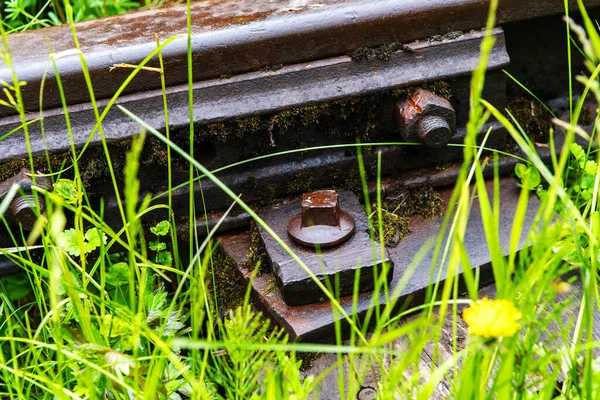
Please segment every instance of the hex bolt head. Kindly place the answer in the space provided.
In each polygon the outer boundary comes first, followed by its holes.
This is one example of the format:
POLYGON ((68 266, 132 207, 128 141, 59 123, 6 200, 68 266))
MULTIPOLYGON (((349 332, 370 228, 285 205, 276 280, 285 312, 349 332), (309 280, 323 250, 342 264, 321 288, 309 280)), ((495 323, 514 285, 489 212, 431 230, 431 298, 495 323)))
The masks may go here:
POLYGON ((411 142, 420 142, 429 147, 436 148, 442 147, 448 144, 456 129, 456 113, 449 101, 431 92, 424 89, 417 89, 411 97, 404 102, 401 102, 396 105, 396 117, 400 133, 405 140, 411 142))
MULTIPOLYGON (((32 230, 38 215, 42 214, 45 210, 45 203, 39 199, 39 205, 40 209, 36 210, 35 198, 32 192, 33 181, 32 174, 29 170, 24 168, 16 175, 0 183, 0 201, 2 201, 8 193, 13 184, 17 184, 21 188, 19 192, 11 202, 9 207, 10 215, 7 215, 8 221, 20 224, 26 230, 32 230)), ((46 177, 36 177, 36 185, 48 190, 52 190, 52 182, 50 178, 46 177)))
POLYGON ((320 190, 314 192, 303 194, 301 204, 301 212, 292 218, 288 224, 288 233, 290 238, 296 243, 303 246, 313 248, 327 248, 336 246, 345 242, 351 238, 354 232, 355 225, 353 217, 341 209, 338 200, 338 194, 333 190, 320 190))

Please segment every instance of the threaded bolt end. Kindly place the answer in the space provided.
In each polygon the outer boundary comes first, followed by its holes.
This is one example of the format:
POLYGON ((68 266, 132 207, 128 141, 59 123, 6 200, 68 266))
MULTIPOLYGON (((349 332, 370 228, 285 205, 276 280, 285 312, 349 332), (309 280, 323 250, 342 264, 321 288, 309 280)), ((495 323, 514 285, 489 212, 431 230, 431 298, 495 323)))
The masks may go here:
POLYGON ((438 148, 447 145, 452 136, 452 132, 448 123, 443 117, 430 115, 423 118, 420 122, 418 128, 418 134, 422 143, 430 147, 438 148))
MULTIPOLYGON (((10 211, 14 218, 21 224, 23 228, 27 230, 31 230, 36 222, 38 213, 35 212, 36 206, 35 199, 33 195, 26 195, 24 196, 19 196, 15 197, 11 203, 10 207, 10 211)), ((43 208, 43 204, 40 201, 40 207, 43 208)), ((43 209, 39 211, 43 213, 43 209)))

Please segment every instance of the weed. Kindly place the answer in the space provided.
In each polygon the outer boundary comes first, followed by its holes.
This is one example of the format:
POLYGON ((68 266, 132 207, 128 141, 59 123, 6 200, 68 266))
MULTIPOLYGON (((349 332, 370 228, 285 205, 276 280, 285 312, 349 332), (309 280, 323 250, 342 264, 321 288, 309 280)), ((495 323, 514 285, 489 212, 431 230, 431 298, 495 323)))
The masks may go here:
MULTIPOLYGON (((405 219, 416 215, 429 218, 445 213, 443 227, 434 245, 427 243, 400 275, 394 288, 377 285, 372 296, 390 301, 367 315, 353 316, 255 212, 194 157, 194 144, 207 132, 217 141, 229 136, 272 127, 264 142, 274 142, 290 128, 318 124, 338 138, 370 138, 375 130, 381 96, 347 100, 266 117, 255 117, 194 132, 192 123, 182 142, 190 148, 184 151, 170 139, 171 133, 162 134, 121 106, 120 110, 140 124, 141 136, 113 153, 99 127, 102 144, 89 171, 75 153, 57 167, 72 172, 72 176, 55 176, 55 192, 34 191, 49 211, 28 239, 11 230, 12 247, 0 247, 0 253, 22 267, 22 274, 0 279, 1 338, 0 365, 0 397, 23 399, 86 398, 315 398, 329 370, 315 377, 302 375, 296 352, 336 354, 340 392, 349 398, 357 397, 367 373, 377 369, 380 397, 430 398, 440 386, 453 398, 546 398, 573 399, 598 397, 597 343, 592 341, 597 307, 598 244, 598 190, 600 180, 593 141, 586 149, 572 144, 582 106, 577 103, 566 131, 566 144, 560 157, 548 168, 532 148, 527 132, 481 98, 488 56, 494 43, 490 35, 483 40, 480 65, 474 70, 463 162, 451 199, 442 207, 440 196, 431 187, 407 192, 384 203, 379 190, 371 222, 383 231, 383 245, 392 243, 410 228, 405 219), (203 205, 190 194, 190 210, 184 221, 175 219, 170 196, 166 205, 143 198, 137 174, 148 150, 169 170, 168 195, 172 195, 171 168, 176 153, 180 163, 189 163, 191 190, 199 174, 210 180, 255 220, 320 287, 336 318, 336 345, 289 343, 283 332, 251 309, 249 291, 236 280, 232 262, 222 255, 210 237, 203 241, 197 233, 194 218, 203 205), (527 159, 516 171, 523 189, 511 223, 513 233, 506 244, 500 237, 500 193, 487 190, 483 175, 482 148, 476 146, 480 130, 490 115, 503 124, 527 159), (464 241, 471 224, 481 222, 497 290, 493 300, 481 301, 477 274, 471 274, 464 241), (427 254, 431 254, 431 283, 421 306, 401 305, 389 293, 410 286, 411 274, 427 254), (122 217, 120 226, 106 225, 101 208, 92 208, 89 198, 97 168, 110 183, 122 217), (529 189, 541 191, 539 212, 532 231, 525 230, 529 189), (494 330, 489 315, 506 315, 500 311, 513 310, 511 330, 494 330), (495 313, 467 313, 470 327, 463 325, 463 307, 484 304, 495 313), (169 218, 145 227, 144 216, 159 209, 169 218), (460 297, 456 274, 462 269, 467 298, 460 297), (468 213, 476 201, 482 220, 470 221, 468 213), (356 126, 349 126, 351 114, 362 111, 356 126), (525 239, 528 245, 517 257, 518 245, 525 239), (30 253, 34 247, 45 253, 38 259, 30 253), (343 329, 350 333, 349 342, 340 340, 343 329), (423 369, 423 359, 433 361, 423 369), (146 141, 144 131, 155 139, 146 141), (579 285, 582 295, 573 292, 579 285)), ((582 9, 583 28, 570 24, 586 53, 590 77, 579 78, 598 100, 600 96, 596 72, 600 57, 600 38, 592 21, 582 9)), ((367 196, 366 181, 383 169, 361 165, 347 173, 347 186, 367 196)), ((4 103, 24 116, 19 82, 11 82, 7 89, 12 100, 4 103)), ((289 193, 305 192, 313 185, 310 176, 298 175, 290 182, 289 193)), ((266 266, 254 228, 250 260, 266 266)), ((92 106, 99 121, 102 115, 93 97, 93 84, 87 81, 92 106)), ((492 0, 486 33, 492 30, 497 2, 492 0)), ((56 161, 29 159, 26 165, 44 162, 54 170, 56 161)), ((17 166, 10 161, 0 168, 2 176, 17 166)), ((409 90, 385 96, 408 96, 409 90)), ((10 69, 10 54, 1 54, 10 69)), ((117 96, 101 112, 109 112, 117 96)), ((148 60, 161 53, 161 44, 148 60)), ((343 178, 345 171, 331 171, 343 178)), ((259 184, 249 179, 249 188, 259 184)))

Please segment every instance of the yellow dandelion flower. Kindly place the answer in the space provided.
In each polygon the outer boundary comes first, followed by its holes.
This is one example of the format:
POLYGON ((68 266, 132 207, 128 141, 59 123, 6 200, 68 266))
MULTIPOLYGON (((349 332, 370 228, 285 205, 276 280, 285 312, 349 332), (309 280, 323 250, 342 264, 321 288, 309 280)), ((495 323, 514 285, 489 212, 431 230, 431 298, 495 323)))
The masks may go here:
POLYGON ((513 303, 507 300, 492 300, 485 298, 473 303, 463 311, 463 317, 468 325, 469 333, 486 338, 499 337, 508 337, 512 336, 520 329, 520 325, 517 321, 522 317, 521 313, 516 309, 513 303))

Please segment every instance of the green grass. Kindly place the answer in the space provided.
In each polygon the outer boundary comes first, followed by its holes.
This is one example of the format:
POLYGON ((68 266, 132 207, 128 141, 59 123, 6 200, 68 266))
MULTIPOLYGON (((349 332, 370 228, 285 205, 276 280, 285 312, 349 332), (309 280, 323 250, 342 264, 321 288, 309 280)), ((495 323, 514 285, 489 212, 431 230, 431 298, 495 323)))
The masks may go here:
MULTIPOLYGON (((0 22, 7 33, 19 32, 68 23, 69 18, 65 5, 59 0, 4 0, 0 6, 0 22)), ((156 1, 144 0, 74 0, 70 3, 73 10, 72 19, 76 22, 94 19, 122 14, 142 8, 158 7, 164 2, 160 0, 156 1)))
MULTIPOLYGON (((464 160, 438 237, 424 244, 394 289, 387 286, 384 267, 377 278, 373 299, 382 294, 391 299, 406 286, 427 252, 434 251, 430 272, 435 281, 436 265, 445 265, 449 278, 430 287, 424 304, 409 308, 391 300, 384 306, 373 308, 362 321, 344 310, 336 299, 335 282, 320 282, 253 209, 193 157, 194 148, 182 149, 172 142, 168 129, 163 135, 126 109, 118 107, 141 127, 128 153, 122 186, 109 161, 113 191, 119 206, 121 227, 108 226, 103 220, 103 208, 92 208, 78 172, 81 155, 88 149, 71 148, 71 160, 52 174, 56 188, 51 194, 37 187, 37 201, 47 203, 47 212, 31 235, 12 229, 13 247, 0 250, 24 270, 20 275, 0 279, 0 397, 21 399, 66 398, 170 399, 191 398, 307 398, 318 393, 327 373, 336 375, 343 398, 355 399, 367 374, 378 371, 377 393, 382 398, 429 398, 443 387, 453 398, 543 398, 584 399, 600 397, 600 360, 593 332, 599 297, 597 284, 600 213, 597 206, 600 181, 593 144, 597 141, 594 131, 587 149, 572 145, 583 103, 574 101, 562 153, 547 166, 542 162, 527 135, 511 116, 481 99, 487 56, 493 46, 493 36, 486 36, 481 45, 482 60, 472 76, 471 111, 464 145, 464 160), (317 283, 338 317, 350 327, 349 339, 343 342, 341 323, 336 324, 336 340, 331 346, 290 342, 278 327, 253 310, 249 287, 242 290, 235 306, 220 300, 216 282, 226 261, 218 251, 213 229, 204 240, 190 221, 189 247, 180 248, 171 197, 174 188, 170 168, 166 203, 147 197, 138 202, 141 190, 137 176, 142 148, 149 134, 163 142, 170 163, 174 154, 190 163, 189 180, 186 184, 191 192, 209 179, 268 232, 317 283), (460 339, 465 307, 476 309, 480 296, 477 270, 472 273, 463 243, 473 202, 479 205, 496 286, 495 298, 518 309, 520 329, 513 334, 495 338, 492 327, 472 325, 467 338, 460 339), (508 258, 501 253, 499 236, 500 202, 497 168, 492 193, 486 191, 482 167, 495 164, 497 154, 485 148, 484 122, 493 117, 502 123, 525 156, 518 171, 523 189, 514 216, 508 258), (300 370, 303 357, 311 353, 329 354, 338 360, 318 375, 307 375, 300 370), (540 196, 541 204, 532 229, 527 235, 529 247, 516 256, 530 196, 540 196), (459 293, 459 281, 452 277, 463 268, 467 296, 459 293), (166 220, 149 225, 147 216, 160 211, 166 220), (70 169, 75 171, 73 180, 60 179, 70 169), (451 355, 441 343, 450 336, 451 355), (570 286, 580 285, 581 294, 568 290, 570 286), (35 248, 43 250, 43 258, 34 257, 35 248), (428 367, 423 365, 422 358, 433 360, 428 367)), ((374 243, 373 254, 384 251, 384 195, 379 189, 373 199, 369 199, 362 148, 411 143, 350 143, 337 145, 355 148, 374 243)), ((589 78, 580 77, 587 91, 600 100, 597 76, 600 71, 600 39, 594 25, 584 13, 584 28, 568 25, 567 35, 574 34, 588 60, 589 78)), ((107 161, 110 157, 101 122, 130 81, 156 55, 160 60, 165 120, 169 119, 161 51, 172 39, 161 43, 141 64, 132 68, 129 78, 102 111, 96 107, 92 80, 84 74, 98 123, 89 136, 100 134, 107 161)), ((22 131, 28 135, 26 116, 16 75, 4 86, 22 120, 22 131)), ((77 46, 74 9, 67 3, 63 8, 77 46)), ((194 221, 203 205, 190 195, 189 220, 194 221)), ((1 217, 17 192, 15 187, 0 205, 1 217)), ((59 73, 55 73, 69 127, 69 117, 59 73)), ((514 314, 501 316, 496 325, 510 327, 514 314)), ((496 1, 492 1, 487 28, 494 27, 496 1)), ((382 157, 378 158, 377 184, 381 187, 382 157)), ((12 68, 9 51, 1 53, 6 66, 12 68)), ((7 27, 2 25, 2 36, 8 50, 7 27)), ((286 152, 259 157, 246 162, 290 153, 286 152)), ((80 52, 80 60, 85 72, 85 56, 80 52)))

